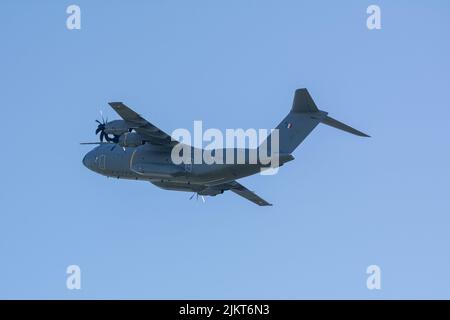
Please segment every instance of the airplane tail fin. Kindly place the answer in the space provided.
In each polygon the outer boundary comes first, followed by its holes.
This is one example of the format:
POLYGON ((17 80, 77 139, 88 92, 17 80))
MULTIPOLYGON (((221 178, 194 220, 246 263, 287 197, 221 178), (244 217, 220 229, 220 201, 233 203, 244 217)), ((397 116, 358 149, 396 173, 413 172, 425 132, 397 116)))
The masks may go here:
MULTIPOLYGON (((368 135, 351 127, 328 116, 328 113, 318 109, 307 89, 298 89, 295 93, 292 109, 289 113, 281 122, 277 127, 279 135, 279 150, 280 154, 291 154, 298 146, 314 129, 319 123, 322 123, 335 128, 360 136, 369 137, 368 135)), ((274 141, 271 141, 271 145, 273 146, 274 141)))

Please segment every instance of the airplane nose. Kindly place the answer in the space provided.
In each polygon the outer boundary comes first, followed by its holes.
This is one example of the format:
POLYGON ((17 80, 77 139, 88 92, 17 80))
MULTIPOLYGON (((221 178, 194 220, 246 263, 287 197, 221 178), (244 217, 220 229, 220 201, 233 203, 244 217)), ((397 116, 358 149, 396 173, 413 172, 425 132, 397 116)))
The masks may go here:
POLYGON ((83 165, 90 170, 97 172, 98 168, 97 159, 97 148, 86 153, 82 160, 83 165))
POLYGON ((92 169, 92 161, 91 157, 89 153, 87 153, 84 157, 82 161, 83 165, 89 169, 92 169))
POLYGON ((82 162, 85 167, 88 167, 87 162, 87 153, 83 158, 82 162))

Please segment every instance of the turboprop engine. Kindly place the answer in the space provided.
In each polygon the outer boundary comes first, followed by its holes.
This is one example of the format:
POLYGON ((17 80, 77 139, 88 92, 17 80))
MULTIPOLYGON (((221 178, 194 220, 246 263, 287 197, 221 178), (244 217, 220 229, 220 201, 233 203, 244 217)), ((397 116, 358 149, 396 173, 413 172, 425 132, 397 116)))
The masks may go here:
POLYGON ((119 136, 118 144, 122 147, 136 147, 143 144, 143 141, 142 136, 135 132, 126 132, 119 136))

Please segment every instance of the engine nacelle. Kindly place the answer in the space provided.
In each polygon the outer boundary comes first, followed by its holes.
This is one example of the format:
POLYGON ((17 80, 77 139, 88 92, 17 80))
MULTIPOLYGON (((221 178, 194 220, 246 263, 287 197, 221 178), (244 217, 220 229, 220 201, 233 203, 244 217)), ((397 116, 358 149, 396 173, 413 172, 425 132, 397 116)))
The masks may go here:
POLYGON ((118 144, 122 147, 136 147, 143 144, 143 142, 142 138, 138 133, 134 132, 126 132, 120 136, 119 139, 118 144))
POLYGON ((114 120, 114 121, 108 122, 105 124, 104 133, 113 135, 118 136, 130 131, 130 129, 125 120, 114 120))
POLYGON ((208 188, 203 189, 202 191, 198 192, 199 195, 210 196, 216 196, 216 195, 224 193, 224 190, 215 188, 208 187, 208 188))

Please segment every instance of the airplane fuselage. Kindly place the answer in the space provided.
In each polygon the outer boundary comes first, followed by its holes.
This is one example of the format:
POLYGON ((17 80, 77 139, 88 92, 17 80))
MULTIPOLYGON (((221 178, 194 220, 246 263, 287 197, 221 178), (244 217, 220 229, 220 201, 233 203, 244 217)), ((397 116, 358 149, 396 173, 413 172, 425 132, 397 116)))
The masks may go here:
MULTIPOLYGON (((229 182, 244 177, 255 174, 268 167, 258 162, 253 164, 248 161, 249 149, 234 149, 233 154, 236 156, 240 150, 246 155, 246 163, 240 164, 226 164, 226 158, 227 150, 223 149, 224 163, 174 164, 171 155, 172 148, 150 144, 146 144, 136 147, 123 148, 115 144, 102 144, 87 153, 83 160, 83 164, 91 170, 102 175, 122 179, 141 180, 148 181, 161 188, 180 191, 191 191, 207 195, 214 195, 223 192, 213 186, 229 182)), ((280 158, 280 165, 294 158, 290 156, 280 158)))

